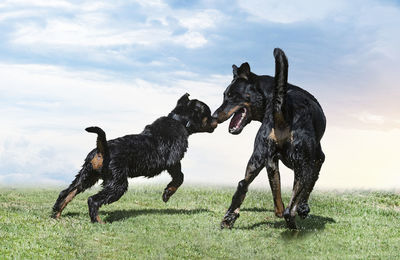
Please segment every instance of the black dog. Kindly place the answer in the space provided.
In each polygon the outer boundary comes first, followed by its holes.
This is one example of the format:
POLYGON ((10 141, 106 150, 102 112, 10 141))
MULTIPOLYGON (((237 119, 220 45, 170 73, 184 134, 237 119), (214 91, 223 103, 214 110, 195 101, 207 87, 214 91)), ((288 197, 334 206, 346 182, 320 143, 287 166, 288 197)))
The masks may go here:
POLYGON ((221 123, 233 116, 229 126, 229 133, 234 134, 239 134, 245 126, 253 120, 263 122, 255 138, 254 150, 246 168, 245 177, 238 185, 237 189, 232 199, 232 203, 222 221, 220 226, 231 228, 239 215, 239 209, 245 197, 249 185, 259 173, 262 168, 266 167, 273 196, 276 216, 285 218, 288 228, 296 229, 295 218, 297 212, 304 219, 309 213, 308 199, 316 181, 325 158, 324 154, 321 149, 320 141, 325 130, 326 120, 322 108, 316 99, 308 92, 296 86, 287 83, 288 63, 284 51, 275 48, 274 53, 276 69, 275 77, 265 76, 259 76, 251 72, 249 64, 245 62, 238 68, 233 64, 233 80, 224 93, 223 103, 212 115, 221 123), (294 181, 292 197, 285 211, 281 197, 280 178, 278 166, 278 160, 282 161, 286 166, 294 170, 294 181))
POLYGON ((95 184, 99 179, 103 180, 103 190, 88 198, 89 214, 92 222, 101 222, 97 212, 103 204, 109 204, 116 201, 128 190, 128 177, 134 177, 143 176, 151 178, 166 170, 171 174, 172 180, 165 189, 162 196, 163 201, 167 202, 183 182, 183 175, 180 162, 187 149, 189 135, 200 132, 212 132, 217 125, 217 121, 212 119, 209 107, 201 101, 188 99, 189 94, 186 94, 179 99, 175 108, 167 117, 161 117, 151 124, 146 126, 143 132, 137 135, 127 135, 107 142, 104 131, 97 127, 90 127, 85 130, 98 134, 97 147, 89 153, 82 168, 70 186, 61 192, 53 208, 53 218, 59 218, 63 209, 77 195, 95 184))

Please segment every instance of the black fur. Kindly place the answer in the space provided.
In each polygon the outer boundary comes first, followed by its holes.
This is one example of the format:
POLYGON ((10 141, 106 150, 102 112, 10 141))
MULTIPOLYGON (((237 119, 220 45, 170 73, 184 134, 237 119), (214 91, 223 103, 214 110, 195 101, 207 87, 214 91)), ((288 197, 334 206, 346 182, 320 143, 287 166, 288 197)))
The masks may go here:
POLYGON ((195 100, 189 100, 187 93, 179 99, 175 108, 167 117, 161 117, 151 124, 146 126, 141 134, 130 135, 107 141, 104 131, 97 127, 90 127, 85 130, 98 134, 97 147, 89 153, 82 168, 70 186, 61 192, 53 208, 53 217, 59 218, 63 209, 72 200, 74 196, 84 191, 95 184, 99 179, 103 180, 103 190, 88 198, 89 214, 92 222, 101 222, 97 212, 103 204, 108 204, 118 200, 128 189, 128 177, 144 176, 150 178, 159 174, 166 169, 173 179, 166 187, 162 196, 163 201, 167 202, 183 182, 183 175, 180 162, 188 146, 188 138, 190 134, 201 132, 212 132, 217 125, 216 120, 212 119, 209 107, 201 101, 195 100))
POLYGON ((224 93, 224 99, 222 105, 212 114, 220 123, 225 121, 233 115, 228 131, 233 134, 239 134, 247 124, 254 120, 263 122, 255 138, 254 150, 246 169, 245 178, 240 182, 232 199, 232 203, 221 223, 222 228, 226 227, 231 228, 238 217, 240 207, 246 195, 249 185, 264 167, 266 167, 273 196, 276 216, 285 218, 288 228, 296 229, 295 218, 297 212, 303 219, 309 212, 308 199, 318 177, 320 169, 324 161, 325 156, 321 148, 320 141, 325 131, 326 121, 322 108, 316 99, 308 92, 296 86, 287 83, 288 64, 287 59, 283 51, 277 48, 274 52, 276 73, 275 77, 265 76, 259 76, 251 72, 249 63, 243 63, 239 68, 233 64, 233 80, 224 93), (281 196, 281 190, 278 160, 282 161, 286 166, 294 170, 294 177, 293 194, 288 206, 285 211, 281 196))

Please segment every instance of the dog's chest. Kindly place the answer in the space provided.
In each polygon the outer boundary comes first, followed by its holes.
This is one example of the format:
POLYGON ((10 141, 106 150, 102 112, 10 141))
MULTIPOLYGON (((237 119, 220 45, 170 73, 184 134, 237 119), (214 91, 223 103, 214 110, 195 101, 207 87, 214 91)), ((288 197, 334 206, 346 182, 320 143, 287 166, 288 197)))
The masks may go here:
POLYGON ((164 144, 161 150, 161 153, 163 156, 167 167, 175 164, 181 161, 187 149, 188 145, 188 141, 184 139, 178 139, 170 143, 164 144))
POLYGON ((284 127, 286 128, 273 128, 268 136, 268 139, 272 140, 275 143, 280 147, 281 147, 287 142, 293 142, 293 133, 291 132, 289 127, 284 127))

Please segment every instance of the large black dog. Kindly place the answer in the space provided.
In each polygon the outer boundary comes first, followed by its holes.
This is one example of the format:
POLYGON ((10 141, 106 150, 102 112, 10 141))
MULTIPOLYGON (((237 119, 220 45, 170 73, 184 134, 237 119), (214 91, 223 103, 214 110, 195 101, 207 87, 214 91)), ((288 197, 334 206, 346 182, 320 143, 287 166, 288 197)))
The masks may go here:
POLYGON ((259 173, 263 167, 266 167, 273 196, 276 216, 285 218, 288 228, 296 229, 295 217, 297 212, 304 219, 309 213, 308 199, 316 181, 325 158, 321 148, 320 141, 326 128, 326 120, 322 108, 316 99, 308 92, 296 86, 287 83, 288 64, 287 59, 283 51, 277 48, 274 52, 276 73, 274 77, 257 75, 251 72, 249 63, 243 63, 239 68, 233 64, 233 80, 225 91, 222 105, 214 112, 213 117, 217 118, 219 124, 233 116, 228 129, 231 134, 239 134, 245 126, 253 120, 259 120, 262 124, 255 138, 254 150, 247 166, 244 179, 240 181, 229 208, 221 223, 221 228, 227 227, 231 228, 238 217, 240 207, 246 195, 249 185, 259 173), (286 166, 294 170, 294 181, 292 197, 287 208, 285 210, 281 197, 280 176, 278 166, 278 160, 282 161, 286 166))
POLYGON ((189 135, 200 132, 212 132, 218 123, 211 116, 211 112, 208 106, 199 100, 189 100, 187 93, 179 99, 175 108, 167 117, 161 117, 151 124, 146 126, 143 132, 137 135, 127 135, 107 142, 104 131, 97 127, 90 127, 85 130, 98 134, 97 147, 88 154, 82 168, 70 186, 61 192, 53 208, 53 218, 59 218, 62 211, 71 200, 78 194, 93 186, 99 179, 103 180, 103 190, 88 198, 89 214, 92 222, 101 222, 97 212, 103 204, 109 204, 116 201, 128 190, 128 177, 136 177, 140 176, 153 177, 166 170, 171 174, 172 180, 165 189, 162 196, 163 201, 167 202, 183 182, 183 175, 180 162, 187 149, 189 135))

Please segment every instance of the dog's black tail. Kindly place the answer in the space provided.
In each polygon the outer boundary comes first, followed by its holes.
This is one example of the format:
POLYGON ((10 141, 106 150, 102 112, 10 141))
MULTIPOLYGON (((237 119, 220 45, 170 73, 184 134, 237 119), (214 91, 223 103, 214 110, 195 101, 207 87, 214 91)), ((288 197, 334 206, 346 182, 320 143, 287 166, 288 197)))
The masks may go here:
POLYGON ((103 158, 107 159, 108 157, 109 159, 109 153, 108 146, 105 133, 101 128, 97 127, 89 127, 85 129, 88 132, 95 133, 98 135, 97 138, 97 143, 96 141, 98 153, 102 154, 103 158))
POLYGON ((275 58, 275 85, 274 108, 274 115, 275 123, 277 127, 285 127, 286 124, 284 114, 283 108, 287 91, 288 67, 288 61, 284 52, 280 48, 275 48, 273 53, 275 58))
POLYGON ((285 97, 287 90, 288 67, 288 62, 285 54, 281 49, 277 48, 275 48, 273 53, 275 58, 275 101, 274 108, 275 112, 279 112, 282 111, 282 106, 284 102, 285 97))

